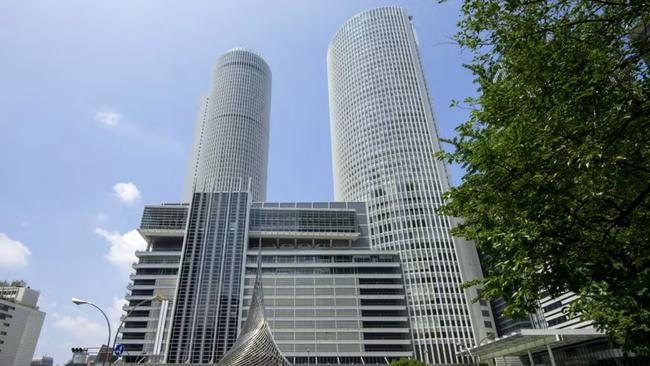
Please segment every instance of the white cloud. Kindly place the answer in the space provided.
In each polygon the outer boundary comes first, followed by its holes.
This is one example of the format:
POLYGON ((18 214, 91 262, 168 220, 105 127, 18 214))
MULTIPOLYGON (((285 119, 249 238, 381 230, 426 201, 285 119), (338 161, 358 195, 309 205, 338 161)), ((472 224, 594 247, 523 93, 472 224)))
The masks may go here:
POLYGON ((78 342, 83 342, 82 346, 95 346, 99 344, 105 344, 107 340, 107 325, 98 321, 89 319, 89 318, 83 315, 78 315, 76 316, 62 316, 56 321, 55 326, 63 330, 78 342))
MULTIPOLYGON (((108 341, 108 330, 106 322, 98 312, 92 314, 92 319, 83 315, 75 315, 55 316, 58 318, 54 324, 55 327, 63 331, 65 335, 56 341, 60 342, 65 339, 69 345, 76 347, 99 347, 99 345, 104 344, 108 341)), ((115 335, 111 334, 111 338, 115 335)))
POLYGON ((138 250, 145 250, 147 245, 145 241, 135 229, 121 235, 118 231, 109 232, 101 228, 96 228, 95 233, 101 236, 109 242, 110 248, 106 258, 113 264, 128 274, 131 270, 132 263, 136 262, 137 258, 134 253, 138 250))
POLYGON ((49 314, 56 311, 58 304, 56 300, 54 300, 50 294, 45 292, 41 291, 38 302, 40 308, 43 309, 49 314))
MULTIPOLYGON (((55 344, 67 344, 67 349, 73 346, 80 347, 97 347, 101 344, 106 344, 108 334, 107 326, 104 319, 99 313, 85 305, 78 307, 71 306, 75 315, 63 315, 55 311, 48 315, 54 320, 54 326, 64 333, 62 338, 60 334, 55 344)), ((111 338, 114 338, 121 321, 120 317, 123 313, 122 307, 127 303, 127 300, 114 297, 111 306, 97 305, 103 309, 108 317, 111 324, 112 333, 111 338)))
POLYGON ((109 127, 117 127, 121 122, 122 115, 120 113, 112 111, 100 111, 95 113, 95 120, 109 127))
POLYGON ((113 303, 108 310, 108 316, 111 321, 113 325, 113 329, 117 329, 120 323, 120 318, 124 313, 123 307, 129 302, 123 298, 113 298, 113 303))
POLYGON ((4 233, 0 232, 0 267, 22 267, 27 266, 28 258, 31 254, 30 250, 21 242, 12 239, 4 233))
POLYGON ((131 182, 126 183, 121 182, 114 185, 113 188, 114 193, 117 198, 124 203, 128 205, 132 205, 136 200, 140 199, 141 195, 140 192, 135 184, 131 182))

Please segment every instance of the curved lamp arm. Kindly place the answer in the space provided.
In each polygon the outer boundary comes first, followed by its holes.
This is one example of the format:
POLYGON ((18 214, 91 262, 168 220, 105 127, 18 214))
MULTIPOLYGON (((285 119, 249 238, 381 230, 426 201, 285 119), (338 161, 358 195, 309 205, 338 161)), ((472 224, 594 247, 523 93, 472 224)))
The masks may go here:
MULTIPOLYGON (((95 308, 101 312, 105 319, 107 323, 108 331, 107 350, 105 351, 108 353, 110 348, 111 334, 111 327, 110 322, 107 316, 103 310, 93 303, 91 302, 75 298, 72 298, 72 302, 76 304, 77 305, 89 305, 95 308)), ((104 360, 102 364, 105 365, 106 360, 104 360)))

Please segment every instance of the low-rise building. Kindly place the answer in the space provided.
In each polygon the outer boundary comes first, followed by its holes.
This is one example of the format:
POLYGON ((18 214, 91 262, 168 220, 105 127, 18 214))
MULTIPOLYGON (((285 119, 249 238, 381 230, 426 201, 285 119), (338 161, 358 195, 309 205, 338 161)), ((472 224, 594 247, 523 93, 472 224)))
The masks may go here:
POLYGON ((53 357, 43 356, 39 359, 33 359, 30 366, 53 366, 54 362, 53 357))
POLYGON ((610 344, 604 332, 595 329, 592 322, 577 315, 570 315, 568 309, 572 302, 580 298, 570 291, 558 296, 544 296, 539 302, 539 306, 535 314, 530 314, 524 319, 514 320, 501 313, 506 304, 502 298, 492 302, 496 317, 498 338, 494 339, 487 339, 476 346, 461 349, 461 353, 472 357, 483 362, 492 360, 495 365, 521 365, 525 366, 542 365, 571 365, 578 366, 627 364, 632 365, 647 365, 650 360, 646 358, 640 358, 631 353, 626 354, 610 344))
POLYGON ((386 364, 391 360, 413 356, 407 306, 398 251, 375 251, 370 248, 365 204, 357 202, 285 202, 281 203, 254 203, 250 214, 245 274, 244 301, 242 320, 246 319, 257 268, 257 258, 260 254, 263 275, 267 318, 275 341, 286 358, 293 364, 386 364))
POLYGON ((126 312, 119 342, 125 345, 124 362, 210 363, 218 361, 232 346, 248 315, 259 255, 264 281, 267 323, 279 348, 291 364, 387 364, 392 360, 413 355, 407 305, 398 252, 392 251, 371 250, 365 203, 354 202, 250 203, 248 192, 198 194, 192 207, 185 204, 146 205, 139 231, 148 243, 147 249, 136 253, 137 259, 128 289, 126 312), (150 300, 160 294, 164 299, 150 300))
POLYGON ((25 366, 31 363, 46 313, 39 310, 37 304, 39 292, 23 286, 10 286, 3 284, 0 288, 0 366, 25 366))

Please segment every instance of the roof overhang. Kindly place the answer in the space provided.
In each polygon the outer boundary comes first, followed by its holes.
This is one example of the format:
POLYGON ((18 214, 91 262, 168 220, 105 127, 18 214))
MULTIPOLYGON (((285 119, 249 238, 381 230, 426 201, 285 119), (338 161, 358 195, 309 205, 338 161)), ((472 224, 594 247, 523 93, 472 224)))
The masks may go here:
POLYGON ((141 228, 137 230, 141 236, 146 239, 152 237, 184 237, 185 233, 185 229, 145 229, 141 228))
POLYGON ((586 328, 582 329, 522 329, 507 335, 461 351, 457 354, 488 359, 506 356, 524 356, 529 352, 533 353, 545 350, 547 346, 553 348, 571 345, 595 339, 604 338, 605 334, 592 328, 586 328))

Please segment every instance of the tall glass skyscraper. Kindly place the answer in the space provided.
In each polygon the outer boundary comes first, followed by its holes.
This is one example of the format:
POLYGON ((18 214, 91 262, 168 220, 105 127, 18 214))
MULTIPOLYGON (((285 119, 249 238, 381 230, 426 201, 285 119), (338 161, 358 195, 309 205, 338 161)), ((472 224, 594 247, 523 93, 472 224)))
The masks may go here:
POLYGON ((417 357, 433 364, 469 363, 468 359, 456 357, 458 350, 478 342, 490 332, 492 319, 488 303, 471 305, 468 298, 476 295, 476 289, 462 291, 460 284, 481 274, 474 245, 451 237, 449 231, 453 223, 451 218, 438 215, 435 210, 442 204, 442 195, 449 187, 447 172, 443 163, 434 159, 434 153, 440 150, 436 126, 411 19, 402 8, 387 7, 370 10, 357 15, 345 23, 332 39, 328 52, 329 95, 335 194, 336 201, 367 201, 373 249, 396 250, 400 253, 408 302, 414 349, 417 357))
POLYGON ((247 185, 250 179, 252 201, 264 201, 266 197, 266 189, 271 93, 271 71, 263 58, 253 51, 236 47, 220 57, 215 67, 210 94, 201 100, 183 196, 183 200, 188 203, 192 196, 192 192, 212 192, 239 189, 242 182, 247 185))

